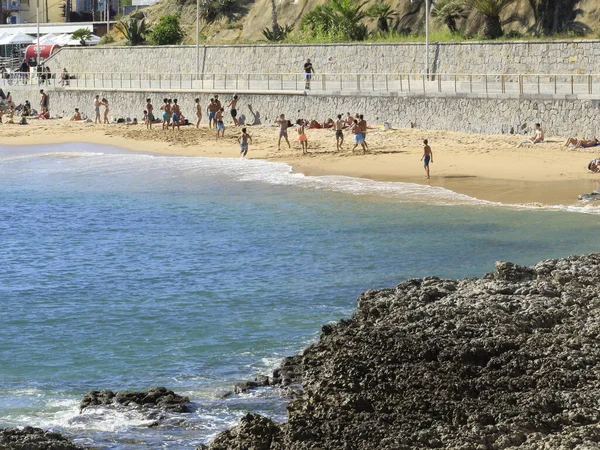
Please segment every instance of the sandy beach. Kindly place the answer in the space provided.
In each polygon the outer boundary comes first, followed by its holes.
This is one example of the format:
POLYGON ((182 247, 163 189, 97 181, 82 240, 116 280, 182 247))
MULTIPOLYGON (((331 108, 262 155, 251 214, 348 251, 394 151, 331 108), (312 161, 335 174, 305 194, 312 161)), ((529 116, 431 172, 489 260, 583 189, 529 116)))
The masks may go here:
MULTIPOLYGON (((599 153, 600 149, 575 149, 563 147, 566 137, 547 137, 545 143, 529 146, 517 147, 524 137, 509 135, 478 135, 436 130, 402 129, 383 131, 371 130, 367 135, 370 154, 352 154, 353 140, 351 134, 345 133, 344 152, 336 152, 334 132, 329 129, 307 130, 309 153, 303 157, 295 130, 289 130, 291 149, 283 142, 281 151, 277 149, 278 128, 263 125, 247 127, 253 139, 248 158, 287 162, 295 171, 310 175, 343 175, 385 181, 399 181, 439 186, 480 199, 508 203, 551 205, 576 203, 578 194, 600 188, 600 174, 589 173, 587 163, 599 153), (434 156, 431 166, 431 179, 427 180, 420 160, 422 155, 422 141, 425 137, 429 140, 434 156)), ((133 151, 170 155, 216 157, 239 157, 238 128, 227 127, 224 139, 215 140, 215 131, 203 125, 198 129, 188 125, 179 130, 164 132, 159 123, 150 131, 143 125, 128 125, 120 124, 102 125, 58 119, 44 121, 31 119, 28 126, 0 124, 1 145, 34 145, 69 142, 84 142, 117 146, 133 151)))

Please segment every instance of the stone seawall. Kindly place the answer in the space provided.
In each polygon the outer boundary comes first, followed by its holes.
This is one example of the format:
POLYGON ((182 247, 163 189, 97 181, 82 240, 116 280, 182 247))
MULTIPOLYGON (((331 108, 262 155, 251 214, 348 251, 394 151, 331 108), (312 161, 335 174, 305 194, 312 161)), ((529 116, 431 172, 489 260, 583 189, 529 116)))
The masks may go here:
MULTIPOLYGON (((281 113, 294 120, 298 117, 321 120, 340 114, 359 112, 372 124, 381 124, 387 121, 395 128, 441 129, 462 132, 499 134, 508 133, 530 132, 535 122, 541 122, 549 135, 570 136, 592 136, 598 134, 598 118, 600 111, 600 100, 584 99, 555 99, 530 96, 526 98, 502 98, 486 96, 381 96, 373 95, 355 96, 241 93, 237 113, 246 117, 246 123, 253 123, 255 116, 263 123, 272 123, 276 116, 281 113)), ((71 116, 75 107, 89 117, 93 117, 92 99, 96 93, 110 100, 112 118, 122 117, 141 118, 146 98, 152 98, 157 112, 164 97, 177 98, 185 116, 194 117, 194 98, 199 97, 204 109, 211 94, 171 91, 69 90, 48 88, 52 116, 71 116)), ((36 90, 17 88, 11 90, 17 104, 28 98, 35 107, 39 104, 39 94, 36 90)), ((230 97, 229 93, 220 95, 225 101, 230 97)))
MULTIPOLYGON (((316 72, 324 73, 423 73, 425 62, 425 45, 421 43, 403 43, 399 44, 332 44, 310 45, 209 45, 200 47, 198 69, 199 73, 301 73, 303 61, 308 57, 312 59, 316 72)), ((431 73, 481 73, 504 74, 524 73, 579 74, 600 73, 600 40, 587 41, 483 42, 431 43, 429 50, 429 69, 431 73)), ((197 55, 195 46, 171 46, 115 47, 64 47, 47 62, 54 72, 67 68, 72 73, 92 72, 151 73, 196 73, 197 55)))

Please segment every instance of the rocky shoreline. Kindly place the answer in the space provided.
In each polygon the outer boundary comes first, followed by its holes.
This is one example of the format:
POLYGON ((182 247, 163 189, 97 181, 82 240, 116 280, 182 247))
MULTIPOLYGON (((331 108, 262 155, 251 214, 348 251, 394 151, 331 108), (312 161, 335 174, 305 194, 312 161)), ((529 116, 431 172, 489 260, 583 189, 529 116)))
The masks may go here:
MULTIPOLYGON (((323 326, 320 339, 297 355, 285 359, 272 375, 236 385, 233 392, 243 393, 261 386, 278 386, 289 399, 287 423, 278 423, 256 414, 247 414, 236 427, 218 434, 212 442, 197 449, 306 450, 310 449, 391 450, 440 448, 469 450, 488 449, 576 449, 600 448, 600 343, 600 253, 545 261, 528 268, 505 262, 496 263, 494 272, 479 279, 452 280, 433 277, 407 280, 394 288, 366 292, 359 297, 357 311, 350 319, 323 326)), ((165 389, 157 388, 145 392, 113 393, 109 391, 89 392, 82 401, 81 407, 111 404, 185 412, 189 400, 165 389)), ((48 433, 56 446, 26 446, 11 438, 18 434, 14 429, 0 430, 0 449, 30 449, 79 450, 56 434, 30 428, 35 440, 48 433)))
POLYGON ((529 268, 503 262, 496 263, 494 272, 479 279, 454 280, 431 277, 409 280, 391 289, 366 292, 359 297, 357 312, 348 320, 323 327, 320 340, 298 355, 286 359, 265 384, 297 387, 295 397, 288 405, 288 422, 280 424, 254 414, 247 414, 237 426, 218 435, 206 448, 210 450, 249 448, 260 450, 341 449, 407 449, 434 448, 459 449, 535 449, 600 448, 600 343, 600 254, 542 261, 529 268))

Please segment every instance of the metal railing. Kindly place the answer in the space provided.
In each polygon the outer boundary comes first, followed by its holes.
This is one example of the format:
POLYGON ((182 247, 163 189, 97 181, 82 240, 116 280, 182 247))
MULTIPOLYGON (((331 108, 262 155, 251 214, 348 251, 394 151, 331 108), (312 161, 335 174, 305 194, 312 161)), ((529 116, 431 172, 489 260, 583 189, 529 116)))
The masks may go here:
POLYGON ((510 95, 529 94, 552 95, 600 95, 600 75, 554 74, 437 74, 428 76, 423 74, 388 74, 364 73, 314 74, 308 85, 304 74, 249 73, 243 74, 227 74, 223 73, 203 74, 115 73, 94 72, 90 73, 71 73, 67 80, 60 73, 49 76, 37 73, 25 74, 17 73, 7 74, 0 81, 0 86, 18 84, 37 88, 42 85, 68 89, 176 90, 195 91, 203 90, 216 91, 287 91, 291 92, 306 91, 341 94, 349 94, 375 92, 388 93, 431 94, 505 94, 510 95))

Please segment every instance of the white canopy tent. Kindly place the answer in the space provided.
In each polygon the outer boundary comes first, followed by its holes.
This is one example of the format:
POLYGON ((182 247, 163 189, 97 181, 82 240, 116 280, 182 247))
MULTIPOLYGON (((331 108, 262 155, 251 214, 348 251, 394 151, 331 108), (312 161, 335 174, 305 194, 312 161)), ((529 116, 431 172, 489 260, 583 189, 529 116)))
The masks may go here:
POLYGON ((33 38, 25 34, 20 33, 18 34, 13 34, 5 36, 0 39, 0 45, 12 45, 29 44, 33 43, 33 38))
POLYGON ((54 40, 56 37, 56 35, 51 33, 43 36, 40 36, 39 41, 39 43, 37 39, 34 39, 33 43, 36 44, 45 44, 50 45, 55 44, 54 40))

